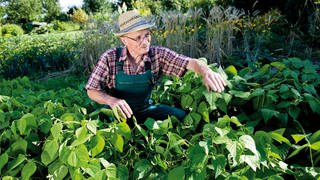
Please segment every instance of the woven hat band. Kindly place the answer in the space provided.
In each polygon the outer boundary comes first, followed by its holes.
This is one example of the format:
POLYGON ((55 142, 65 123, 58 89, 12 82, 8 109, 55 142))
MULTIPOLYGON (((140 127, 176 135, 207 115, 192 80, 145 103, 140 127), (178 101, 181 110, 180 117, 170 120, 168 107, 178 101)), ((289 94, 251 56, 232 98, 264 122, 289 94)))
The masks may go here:
POLYGON ((121 14, 120 15, 118 20, 119 30, 121 30, 117 33, 114 34, 117 36, 121 36, 128 33, 150 28, 154 26, 154 23, 150 23, 152 22, 146 20, 145 18, 141 16, 137 10, 132 10, 130 11, 125 12, 121 14))

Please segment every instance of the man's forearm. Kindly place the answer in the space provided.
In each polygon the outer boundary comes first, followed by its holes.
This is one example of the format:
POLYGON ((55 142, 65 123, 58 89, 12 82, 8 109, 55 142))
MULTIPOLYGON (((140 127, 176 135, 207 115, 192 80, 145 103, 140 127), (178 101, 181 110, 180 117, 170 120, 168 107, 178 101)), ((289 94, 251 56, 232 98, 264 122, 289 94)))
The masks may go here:
POLYGON ((109 103, 112 99, 116 98, 107 94, 102 91, 96 90, 89 90, 91 89, 87 90, 87 94, 89 97, 89 98, 98 103, 101 104, 109 105, 109 103))
POLYGON ((195 59, 190 59, 188 63, 187 68, 189 70, 191 70, 200 75, 204 76, 210 69, 205 63, 199 60, 195 59))
POLYGON ((224 86, 226 86, 226 83, 221 76, 221 75, 213 71, 203 62, 199 60, 195 59, 190 59, 187 66, 187 69, 191 70, 197 73, 198 74, 202 75, 204 84, 207 88, 208 91, 212 91, 210 90, 221 92, 224 90, 224 86))

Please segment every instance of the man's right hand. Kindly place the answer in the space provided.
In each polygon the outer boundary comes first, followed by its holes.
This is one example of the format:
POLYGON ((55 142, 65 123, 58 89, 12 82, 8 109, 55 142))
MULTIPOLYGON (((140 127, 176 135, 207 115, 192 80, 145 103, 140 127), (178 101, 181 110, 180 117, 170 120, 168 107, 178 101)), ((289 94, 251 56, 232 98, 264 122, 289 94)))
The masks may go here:
POLYGON ((133 113, 130 107, 126 101, 122 99, 120 99, 113 97, 109 102, 108 104, 112 109, 115 108, 120 112, 123 117, 127 119, 127 118, 131 118, 131 117, 133 113))
POLYGON ((92 89, 88 89, 87 92, 89 98, 96 102, 100 104, 108 105, 112 108, 117 108, 121 115, 125 118, 132 118, 130 117, 134 114, 133 113, 130 107, 126 101, 122 99, 119 99, 115 97, 109 95, 101 91, 92 89))

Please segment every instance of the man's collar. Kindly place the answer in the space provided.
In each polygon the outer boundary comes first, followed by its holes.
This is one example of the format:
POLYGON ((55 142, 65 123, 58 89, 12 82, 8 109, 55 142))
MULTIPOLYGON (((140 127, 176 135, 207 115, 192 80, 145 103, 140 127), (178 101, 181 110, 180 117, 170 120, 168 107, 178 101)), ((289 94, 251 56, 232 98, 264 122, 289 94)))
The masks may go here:
MULTIPOLYGON (((119 59, 119 62, 124 61, 122 62, 126 61, 128 53, 126 46, 123 46, 122 49, 121 55, 119 59)), ((144 55, 143 54, 143 58, 142 56, 144 62, 149 62, 147 61, 151 62, 150 57, 149 59, 148 53, 144 55)), ((149 50, 150 52, 150 49, 149 50)))

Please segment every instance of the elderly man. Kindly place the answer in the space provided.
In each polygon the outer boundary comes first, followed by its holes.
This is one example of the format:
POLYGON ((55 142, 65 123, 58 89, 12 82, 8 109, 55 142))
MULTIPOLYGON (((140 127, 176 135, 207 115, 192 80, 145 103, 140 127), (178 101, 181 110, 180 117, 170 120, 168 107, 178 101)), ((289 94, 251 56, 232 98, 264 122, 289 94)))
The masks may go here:
POLYGON ((150 28, 155 26, 139 14, 137 10, 131 10, 120 15, 118 21, 120 31, 115 34, 125 46, 110 49, 103 53, 99 60, 88 81, 86 87, 88 96, 93 100, 100 104, 106 105, 111 108, 117 108, 120 113, 126 118, 130 118, 134 115, 138 121, 143 122, 148 116, 157 120, 167 119, 168 115, 173 115, 182 120, 186 114, 183 110, 166 105, 154 105, 149 102, 150 97, 153 86, 161 75, 166 75, 183 76, 188 69, 202 75, 204 84, 209 91, 213 91, 222 92, 226 84, 222 77, 217 73, 212 70, 199 60, 184 56, 164 47, 154 46, 150 46, 151 36, 150 28))

